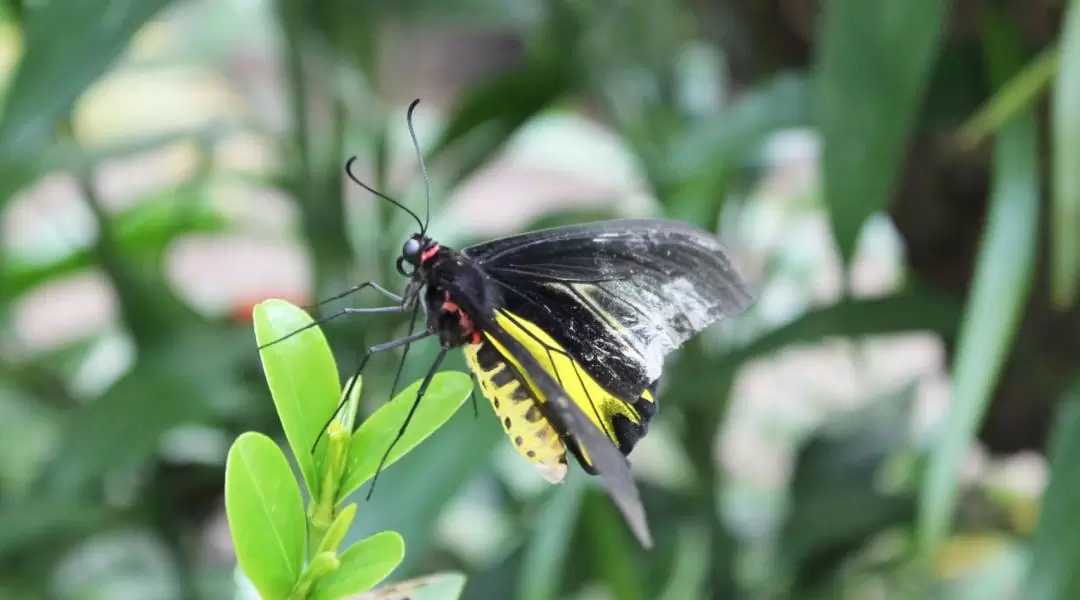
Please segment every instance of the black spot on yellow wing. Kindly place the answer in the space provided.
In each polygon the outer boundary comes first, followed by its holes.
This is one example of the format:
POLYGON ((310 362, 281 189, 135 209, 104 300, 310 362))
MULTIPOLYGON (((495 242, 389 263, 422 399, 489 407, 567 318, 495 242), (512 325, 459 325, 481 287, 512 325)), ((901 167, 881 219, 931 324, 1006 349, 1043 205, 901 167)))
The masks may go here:
POLYGON ((495 412, 517 451, 536 466, 539 473, 549 481, 558 483, 564 480, 568 468, 566 460, 566 447, 561 437, 538 408, 538 401, 530 387, 511 368, 509 362, 490 342, 485 341, 480 344, 465 346, 466 362, 478 379, 482 392, 491 402, 495 412))

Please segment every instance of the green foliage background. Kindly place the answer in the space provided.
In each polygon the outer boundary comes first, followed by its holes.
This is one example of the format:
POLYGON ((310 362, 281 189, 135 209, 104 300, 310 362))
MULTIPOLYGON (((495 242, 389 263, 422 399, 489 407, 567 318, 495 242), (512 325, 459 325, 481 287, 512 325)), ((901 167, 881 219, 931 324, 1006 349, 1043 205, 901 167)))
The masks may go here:
MULTIPOLYGON (((1073 0, 994 1, 876 0, 685 0, 678 2, 542 0, 347 1, 339 0, 92 0, 37 2, 6 0, 0 33, 3 109, 0 119, 0 536, 0 598, 224 598, 234 594, 234 558, 222 545, 223 477, 227 446, 242 432, 256 429, 284 443, 255 350, 248 312, 261 297, 217 308, 197 301, 168 274, 173 251, 186 240, 238 234, 288 239, 309 259, 313 285, 297 303, 328 296, 366 278, 399 285, 391 265, 410 226, 407 216, 343 184, 343 159, 358 154, 372 184, 419 208, 424 194, 418 178, 398 172, 405 149, 403 106, 413 97, 438 88, 421 132, 433 181, 433 229, 445 243, 462 246, 480 235, 443 203, 520 142, 521 131, 555 117, 582 113, 612 132, 649 197, 643 208, 618 201, 541 217, 529 227, 639 211, 682 219, 718 231, 742 258, 752 254, 743 222, 778 203, 753 189, 769 168, 763 145, 778 133, 809 129, 820 139, 820 185, 807 197, 783 199, 784 214, 826 214, 844 294, 826 303, 808 301, 810 260, 792 235, 746 271, 766 302, 688 345, 669 361, 655 436, 667 449, 649 456, 681 466, 672 481, 643 476, 642 488, 658 548, 639 550, 600 491, 579 476, 559 489, 523 483, 489 407, 463 410, 380 477, 377 495, 359 505, 350 541, 393 529, 405 539, 406 557, 391 581, 446 569, 469 575, 463 598, 1075 598, 1080 587, 1070 570, 1080 559, 1075 533, 1080 421, 1075 415, 1080 343, 1080 167, 1080 2, 1073 0), (914 332, 930 333, 942 342, 949 379, 949 405, 936 427, 912 433, 919 381, 885 384, 856 410, 832 412, 797 438, 785 488, 754 497, 715 456, 739 379, 747 367, 797 348, 816 348, 840 340, 857 363, 872 340, 914 332), (45 349, 27 342, 18 317, 57 283, 88 273, 104 280, 116 311, 111 324, 45 349), (58 180, 72 185, 88 235, 62 241, 18 230, 17 207, 58 180), (217 89, 227 89, 251 56, 273 57, 277 86, 228 103, 230 110, 185 122, 180 113, 204 100, 192 72, 218 73, 217 89), (883 221, 903 246, 902 283, 882 297, 857 293, 852 268, 883 221), (111 198, 106 176, 115 165, 179 146, 193 157, 180 176, 152 161, 144 169, 171 182, 128 203, 111 198), (1048 467, 1048 484, 1026 495, 999 480, 964 476, 975 443, 999 461, 1027 451, 1048 467), (237 217, 220 190, 269 190, 288 207, 288 232, 269 232, 237 217), (116 76, 159 86, 158 74, 177 68, 188 83, 134 104, 101 99, 116 76), (244 168, 226 152, 237 140, 254 141, 276 158, 265 168, 244 168), (127 111, 160 115, 162 125, 109 137, 127 111), (426 59, 441 68, 418 76, 426 59)), ((325 327, 343 378, 367 346, 402 334, 401 318, 336 320, 325 327)), ((389 394, 395 355, 365 372, 362 420, 389 394)), ((419 379, 435 354, 431 346, 413 349, 404 382, 419 379)), ((568 155, 585 138, 567 138, 568 155)))

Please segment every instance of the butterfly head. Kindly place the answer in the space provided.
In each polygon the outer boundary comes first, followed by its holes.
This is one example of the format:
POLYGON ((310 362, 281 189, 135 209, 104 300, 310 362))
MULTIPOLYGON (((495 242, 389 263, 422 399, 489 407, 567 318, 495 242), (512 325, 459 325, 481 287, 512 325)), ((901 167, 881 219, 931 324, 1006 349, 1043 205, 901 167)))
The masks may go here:
POLYGON ((403 276, 410 277, 421 267, 434 258, 440 248, 439 244, 422 233, 416 233, 406 240, 402 248, 401 254, 398 258, 396 264, 397 271, 403 276), (410 270, 405 269, 406 264, 410 265, 410 270))

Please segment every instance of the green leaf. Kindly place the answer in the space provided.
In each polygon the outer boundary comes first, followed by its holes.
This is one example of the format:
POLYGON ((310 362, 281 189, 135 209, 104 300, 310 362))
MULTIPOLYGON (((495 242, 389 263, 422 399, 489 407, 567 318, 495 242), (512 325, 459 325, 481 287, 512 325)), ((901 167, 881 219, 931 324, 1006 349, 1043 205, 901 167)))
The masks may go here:
POLYGON ((939 0, 832 0, 824 4, 816 78, 816 109, 823 142, 822 166, 824 194, 829 207, 834 236, 845 263, 852 257, 865 218, 885 208, 903 159, 907 137, 917 117, 939 48, 943 21, 950 5, 939 0))
MULTIPOLYGON (((353 436, 349 450, 344 479, 338 495, 338 502, 342 502, 350 494, 374 476, 380 461, 399 431, 413 404, 422 381, 418 380, 376 411, 362 423, 353 436)), ((425 395, 422 399, 404 435, 397 441, 383 466, 388 467, 420 443, 451 418, 468 396, 472 388, 472 381, 468 375, 458 372, 442 372, 435 375, 425 395)))
POLYGON ((402 574, 414 574, 423 568, 427 547, 435 541, 435 530, 439 519, 447 506, 467 483, 490 469, 491 452, 496 443, 509 443, 500 424, 492 417, 476 419, 470 410, 460 410, 453 418, 422 444, 403 457, 396 467, 380 473, 374 494, 363 505, 363 517, 351 531, 347 540, 375 533, 377 529, 392 528, 409 541, 409 553, 400 569, 402 574))
POLYGON ((648 597, 649 590, 643 557, 648 556, 633 539, 607 494, 592 492, 584 499, 582 520, 587 534, 596 577, 605 582, 615 600, 636 600, 648 597))
POLYGON ((1016 74, 991 97, 960 129, 958 136, 960 142, 963 147, 970 149, 984 142, 986 138, 999 130, 1019 114, 1032 106, 1053 80, 1059 65, 1059 56, 1056 48, 1050 48, 1028 63, 1023 70, 1016 74))
MULTIPOLYGON (((992 395, 998 376, 1016 332, 1031 287, 1038 237, 1040 175, 1037 125, 1033 109, 1029 108, 1002 129, 996 138, 991 198, 984 236, 980 246, 966 313, 960 330, 954 366, 952 395, 944 421, 934 441, 923 483, 917 535, 922 550, 932 554, 948 534, 958 495, 958 476, 962 462, 969 451, 992 395)), ((1004 16, 999 16, 986 24, 985 45, 991 79, 1001 85, 1022 63, 1021 43, 1004 16)))
POLYGON ((1080 562, 1080 536, 1075 535, 1076 511, 1080 503, 1080 469, 1075 468, 1080 458, 1080 389, 1074 388, 1058 407, 1054 428, 1049 444, 1050 479, 1044 494, 1042 506, 1032 545, 1031 567, 1027 579, 1025 592, 1020 596, 1028 600, 1063 600, 1080 597, 1080 579, 1075 568, 1080 562))
POLYGON ((384 531, 356 543, 347 549, 340 557, 340 564, 338 568, 319 582, 316 586, 312 596, 312 600, 336 600, 368 590, 387 577, 403 560, 405 552, 404 541, 398 533, 391 531, 384 531))
POLYGON ((678 544, 670 576, 666 585, 658 596, 659 600, 682 600, 688 598, 701 598, 706 597, 707 584, 710 573, 710 551, 709 528, 702 523, 697 526, 682 528, 679 533, 678 544))
MULTIPOLYGON (((311 496, 318 499, 321 482, 318 474, 322 473, 327 443, 324 435, 312 456, 312 448, 323 427, 336 409, 342 393, 335 361, 324 335, 318 327, 311 327, 262 350, 260 354, 267 381, 285 434, 311 496)), ((255 307, 253 315, 256 340, 260 346, 280 339, 312 323, 311 317, 301 309, 283 300, 268 300, 255 307)))
POLYGON ((131 38, 143 25, 169 4, 171 0, 81 0, 74 2, 38 2, 26 4, 24 26, 25 38, 23 46, 26 50, 11 81, 3 116, 0 120, 0 161, 4 192, 0 194, 0 205, 31 176, 26 161, 37 156, 53 135, 55 126, 71 109, 79 97, 117 58, 126 48, 131 38))
POLYGON ((722 369, 726 377, 731 377, 743 363, 772 354, 791 345, 814 343, 829 337, 842 337, 857 338, 870 335, 884 335, 917 331, 930 331, 950 339, 955 334, 962 312, 960 305, 949 297, 922 287, 910 287, 890 296, 875 298, 845 298, 833 305, 811 310, 792 322, 772 330, 746 345, 732 351, 720 360, 710 359, 711 366, 701 368, 722 369))
POLYGON ((1065 67, 1059 69, 1054 91, 1050 126, 1052 149, 1052 227, 1051 250, 1052 296, 1055 304, 1063 308, 1071 306, 1075 300, 1080 280, 1080 211, 1080 145, 1080 2, 1072 0, 1066 9, 1061 37, 1061 63, 1065 67))
POLYGON ((581 503, 586 483, 585 473, 575 473, 560 487, 555 490, 544 508, 532 521, 536 525, 524 552, 521 578, 518 589, 518 599, 523 600, 543 600, 561 596, 567 561, 573 553, 571 543, 580 512, 581 503))
POLYGON ((378 589, 358 595, 352 600, 456 600, 460 597, 466 582, 466 578, 463 574, 454 572, 445 572, 425 576, 384 586, 378 589))
POLYGON ((914 500, 909 494, 893 492, 881 483, 887 460, 908 448, 909 442, 906 424, 910 423, 917 385, 912 382, 860 409, 832 420, 799 447, 790 486, 790 510, 783 524, 779 544, 783 563, 791 572, 798 588, 795 597, 812 597, 808 590, 830 581, 840 569, 842 562, 888 526, 908 523, 914 512, 914 500))
POLYGON ((286 457, 270 438, 255 432, 246 432, 237 438, 228 453, 225 478, 225 507, 238 563, 264 599, 287 598, 301 575, 305 557, 305 517, 301 495, 286 457))
POLYGON ((451 187, 464 180, 495 155, 521 126, 569 91, 574 79, 574 71, 559 54, 535 53, 520 65, 472 88, 454 107, 450 118, 429 157, 429 161, 434 162, 450 149, 459 151, 458 164, 450 180, 451 187))

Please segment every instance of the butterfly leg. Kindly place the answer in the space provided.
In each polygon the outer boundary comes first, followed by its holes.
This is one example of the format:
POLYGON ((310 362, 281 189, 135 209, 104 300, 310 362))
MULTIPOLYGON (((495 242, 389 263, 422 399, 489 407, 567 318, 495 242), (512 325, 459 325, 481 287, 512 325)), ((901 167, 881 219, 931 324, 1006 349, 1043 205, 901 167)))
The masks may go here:
POLYGON ((436 372, 437 372, 449 350, 448 348, 442 348, 421 384, 419 388, 415 399, 396 436, 385 452, 378 465, 375 474, 372 479, 372 484, 368 491, 367 498, 369 500, 373 492, 378 476, 386 462, 392 449, 403 436, 421 401, 436 372))
POLYGON ((397 348, 402 346, 406 346, 411 343, 432 335, 427 330, 407 336, 403 338, 380 344, 369 347, 360 361, 353 375, 337 408, 324 425, 312 446, 312 453, 331 422, 335 419, 350 396, 355 385, 356 379, 360 374, 371 356, 377 353, 397 348))

